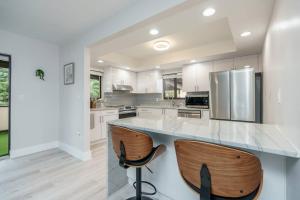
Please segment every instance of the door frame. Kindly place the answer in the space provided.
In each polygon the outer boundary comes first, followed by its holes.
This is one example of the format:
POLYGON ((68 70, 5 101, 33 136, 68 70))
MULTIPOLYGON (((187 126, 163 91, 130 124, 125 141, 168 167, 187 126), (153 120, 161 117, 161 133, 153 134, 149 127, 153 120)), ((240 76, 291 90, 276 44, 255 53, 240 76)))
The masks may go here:
POLYGON ((9 79, 9 101, 8 110, 9 108, 8 115, 9 115, 8 118, 9 121, 8 130, 9 128, 8 133, 8 154, 4 155, 3 154, 0 158, 7 156, 11 155, 10 154, 11 146, 11 85, 12 69, 12 62, 11 55, 2 53, 0 53, 0 56, 8 57, 9 63, 9 77, 8 75, 9 79))

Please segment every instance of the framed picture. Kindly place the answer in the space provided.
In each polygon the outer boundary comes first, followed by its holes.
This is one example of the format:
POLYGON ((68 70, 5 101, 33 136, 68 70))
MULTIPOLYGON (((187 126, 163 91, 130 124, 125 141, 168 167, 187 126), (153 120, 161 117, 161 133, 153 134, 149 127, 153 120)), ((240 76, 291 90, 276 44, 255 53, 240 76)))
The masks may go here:
POLYGON ((74 65, 75 67, 74 63, 71 63, 64 65, 64 84, 67 85, 74 84, 75 74, 75 70, 74 65))

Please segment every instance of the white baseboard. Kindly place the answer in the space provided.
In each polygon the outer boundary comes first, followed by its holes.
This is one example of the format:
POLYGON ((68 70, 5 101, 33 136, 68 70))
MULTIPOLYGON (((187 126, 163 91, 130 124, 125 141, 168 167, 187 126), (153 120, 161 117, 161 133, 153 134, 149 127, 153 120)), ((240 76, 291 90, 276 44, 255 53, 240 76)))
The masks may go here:
POLYGON ((56 148, 58 148, 73 156, 78 159, 83 160, 81 161, 86 161, 91 159, 91 153, 90 151, 84 152, 77 149, 67 144, 61 142, 55 141, 53 142, 47 143, 33 146, 19 149, 13 150, 10 151, 10 158, 16 158, 32 154, 48 150, 56 148))
POLYGON ((77 158, 83 161, 86 161, 91 159, 91 152, 89 151, 84 152, 79 150, 78 149, 71 146, 67 144, 60 142, 59 144, 59 148, 64 151, 68 153, 76 158, 77 158))
POLYGON ((55 148, 57 148, 59 147, 59 143, 58 141, 54 141, 54 142, 47 143, 24 148, 13 150, 10 151, 10 158, 15 158, 24 156, 39 152, 44 151, 55 148))

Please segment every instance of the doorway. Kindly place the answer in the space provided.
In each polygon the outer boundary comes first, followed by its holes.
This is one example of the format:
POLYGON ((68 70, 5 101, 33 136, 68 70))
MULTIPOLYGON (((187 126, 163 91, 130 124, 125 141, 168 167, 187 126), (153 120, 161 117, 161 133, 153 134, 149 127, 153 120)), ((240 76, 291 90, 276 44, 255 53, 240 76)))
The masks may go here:
POLYGON ((9 55, 4 54, 0 54, 0 158, 9 155, 10 147, 10 113, 11 85, 11 56, 9 55))

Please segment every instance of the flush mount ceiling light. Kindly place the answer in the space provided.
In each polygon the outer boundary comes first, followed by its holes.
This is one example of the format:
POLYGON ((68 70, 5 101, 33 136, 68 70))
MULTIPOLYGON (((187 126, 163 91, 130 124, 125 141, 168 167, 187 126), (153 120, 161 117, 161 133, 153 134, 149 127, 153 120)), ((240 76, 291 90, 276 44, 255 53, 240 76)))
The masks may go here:
POLYGON ((153 48, 158 51, 164 51, 169 49, 170 47, 170 43, 167 41, 158 41, 153 44, 153 48))
POLYGON ((155 66, 155 68, 159 69, 160 68, 159 64, 158 66, 155 66))
POLYGON ((149 34, 154 35, 158 35, 159 34, 159 30, 157 29, 151 29, 149 32, 149 34))
POLYGON ((190 63, 193 63, 197 62, 197 61, 193 59, 194 60, 190 60, 190 63))
POLYGON ((99 63, 103 63, 105 61, 101 60, 96 61, 99 63))
POLYGON ((206 17, 214 15, 216 11, 214 8, 206 8, 202 13, 202 15, 206 17))
POLYGON ((244 32, 239 35, 242 37, 247 37, 251 35, 251 32, 247 31, 244 32))

